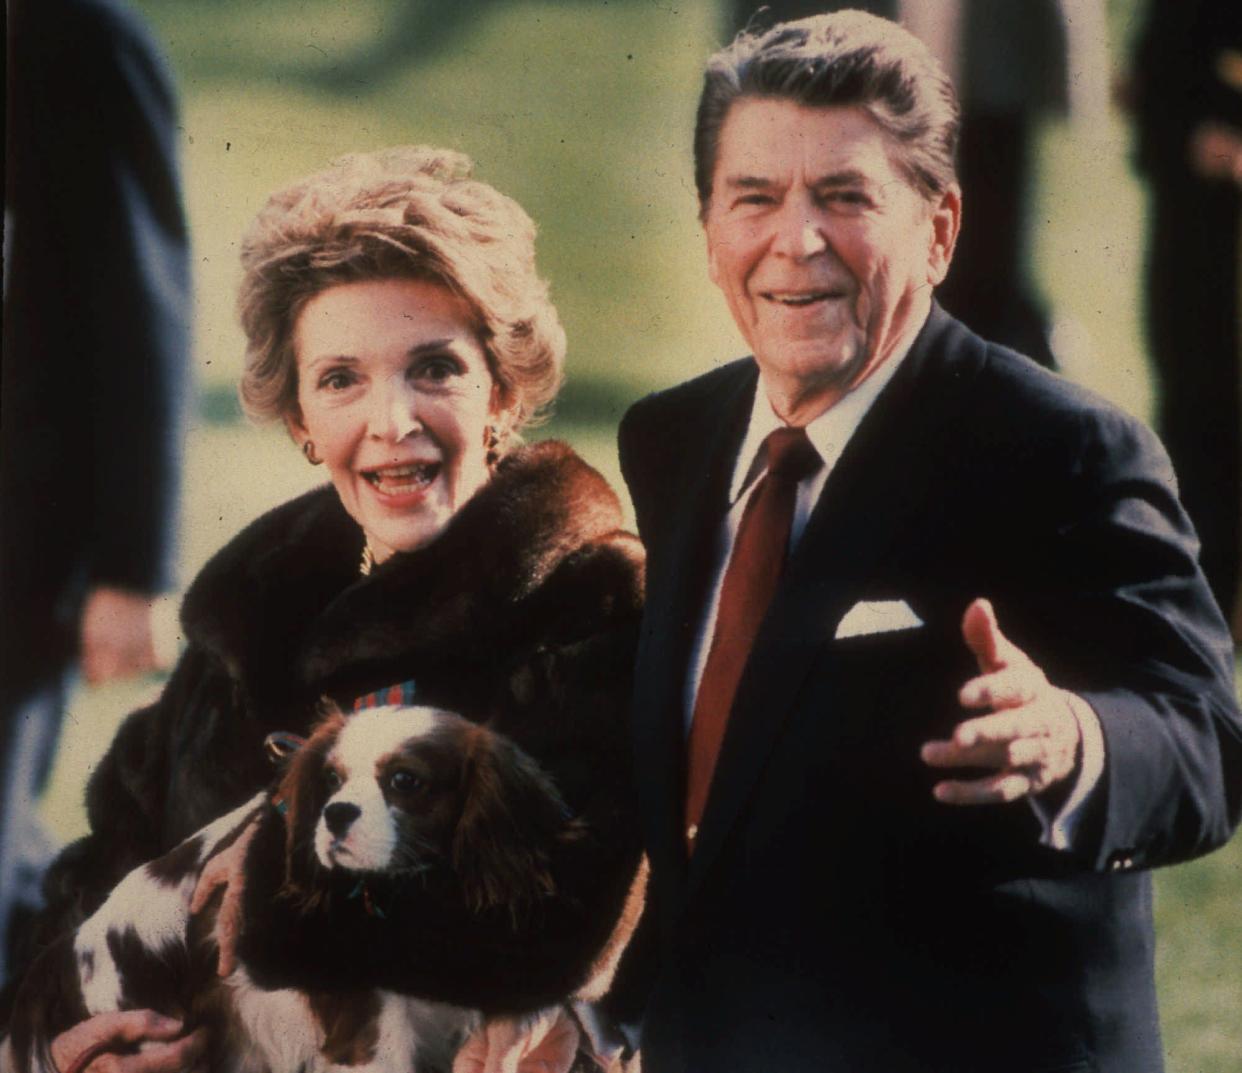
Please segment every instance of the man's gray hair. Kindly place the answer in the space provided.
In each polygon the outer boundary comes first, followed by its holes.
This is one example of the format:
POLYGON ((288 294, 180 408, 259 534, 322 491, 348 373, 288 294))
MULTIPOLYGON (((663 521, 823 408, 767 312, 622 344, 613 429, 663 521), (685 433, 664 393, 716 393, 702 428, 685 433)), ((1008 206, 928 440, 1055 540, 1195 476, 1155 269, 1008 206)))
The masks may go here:
POLYGON ((918 191, 930 201, 956 181, 955 159, 959 126, 959 108, 955 92, 943 68, 917 38, 893 22, 856 10, 847 10, 778 24, 765 31, 744 31, 708 60, 697 114, 694 139, 695 177, 702 217, 707 217, 721 131, 732 104, 740 97, 785 100, 810 107, 859 106, 890 136, 896 149, 894 162, 918 191))

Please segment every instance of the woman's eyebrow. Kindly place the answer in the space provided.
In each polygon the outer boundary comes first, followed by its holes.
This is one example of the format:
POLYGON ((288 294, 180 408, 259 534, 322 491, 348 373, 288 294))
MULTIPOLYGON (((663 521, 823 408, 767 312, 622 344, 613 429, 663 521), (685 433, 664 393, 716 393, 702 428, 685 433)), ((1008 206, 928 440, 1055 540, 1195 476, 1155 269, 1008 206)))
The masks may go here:
POLYGON ((412 347, 407 351, 407 355, 411 357, 419 356, 428 353, 453 349, 455 340, 449 336, 444 338, 420 343, 412 347))
POLYGON ((356 365, 360 359, 352 355, 346 354, 325 354, 312 357, 306 362, 308 370, 314 370, 325 365, 356 365))

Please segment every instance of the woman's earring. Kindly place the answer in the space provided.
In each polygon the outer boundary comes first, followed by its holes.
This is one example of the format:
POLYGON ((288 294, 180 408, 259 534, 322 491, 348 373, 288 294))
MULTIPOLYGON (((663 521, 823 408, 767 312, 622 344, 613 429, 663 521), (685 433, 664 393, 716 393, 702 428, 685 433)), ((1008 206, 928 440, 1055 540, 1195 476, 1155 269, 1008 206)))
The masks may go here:
POLYGON ((489 469, 493 469, 499 461, 500 455, 500 434, 496 425, 487 425, 485 432, 485 441, 486 463, 489 469))
POLYGON ((323 460, 316 454, 313 442, 308 438, 302 445, 302 452, 307 461, 312 465, 317 465, 321 464, 323 460))

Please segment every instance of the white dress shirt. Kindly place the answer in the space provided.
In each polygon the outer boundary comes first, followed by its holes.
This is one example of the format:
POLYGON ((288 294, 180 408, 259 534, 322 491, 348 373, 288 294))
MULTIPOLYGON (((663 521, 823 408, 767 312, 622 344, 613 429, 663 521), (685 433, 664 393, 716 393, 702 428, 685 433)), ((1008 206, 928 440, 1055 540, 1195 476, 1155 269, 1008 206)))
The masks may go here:
MULTIPOLYGON (((728 510, 716 536, 709 593, 692 646, 684 694, 684 722, 687 735, 693 718, 694 705, 714 633, 725 572, 746 505, 766 470, 764 442, 768 435, 783 424, 770 403, 761 377, 757 386, 747 430, 733 468, 728 510)), ((794 551, 832 471, 869 409, 904 361, 924 321, 920 318, 898 343, 890 357, 874 370, 868 377, 806 426, 807 437, 823 462, 819 469, 798 483, 790 536, 789 555, 794 551)), ((1041 843, 1056 849, 1068 849, 1089 795, 1102 777, 1104 765, 1104 739, 1097 715, 1083 699, 1066 691, 1060 691, 1079 725, 1081 741, 1080 771, 1069 796, 1059 812, 1051 816, 1036 798, 1028 798, 1043 828, 1041 843)))

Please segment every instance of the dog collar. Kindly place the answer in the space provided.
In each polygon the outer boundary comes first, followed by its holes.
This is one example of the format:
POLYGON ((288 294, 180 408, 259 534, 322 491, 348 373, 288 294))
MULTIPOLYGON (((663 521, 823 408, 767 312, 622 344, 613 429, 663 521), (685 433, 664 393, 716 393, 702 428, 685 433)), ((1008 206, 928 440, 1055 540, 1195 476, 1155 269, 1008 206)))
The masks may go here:
POLYGON ((369 885, 365 878, 360 878, 356 886, 352 889, 347 898, 353 900, 361 897, 364 909, 368 916, 385 919, 386 915, 375 902, 369 885))
POLYGON ((354 700, 352 707, 352 712, 358 712, 366 709, 389 706, 403 706, 407 707, 413 705, 415 697, 415 680, 407 680, 376 691, 362 695, 354 700))

